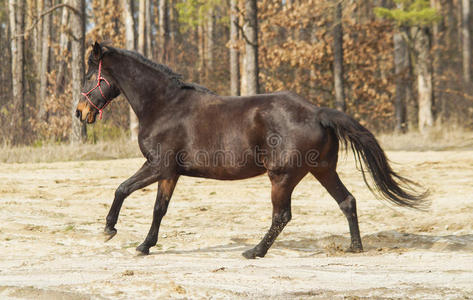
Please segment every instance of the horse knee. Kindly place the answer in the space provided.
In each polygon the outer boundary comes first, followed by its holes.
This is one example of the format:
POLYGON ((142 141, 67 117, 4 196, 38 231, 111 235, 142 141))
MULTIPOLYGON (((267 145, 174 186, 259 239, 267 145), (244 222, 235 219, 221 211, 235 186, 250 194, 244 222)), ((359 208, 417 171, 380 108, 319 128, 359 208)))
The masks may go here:
POLYGON ((129 191, 128 190, 124 184, 120 184, 118 188, 116 189, 115 194, 115 198, 117 199, 121 199, 125 198, 129 195, 129 191))
POLYGON ((350 193, 343 201, 338 203, 340 208, 347 218, 357 217, 356 216, 356 200, 350 193))
POLYGON ((287 209, 283 211, 282 212, 275 215, 273 220, 275 223, 282 224, 284 227, 292 218, 291 209, 287 209))

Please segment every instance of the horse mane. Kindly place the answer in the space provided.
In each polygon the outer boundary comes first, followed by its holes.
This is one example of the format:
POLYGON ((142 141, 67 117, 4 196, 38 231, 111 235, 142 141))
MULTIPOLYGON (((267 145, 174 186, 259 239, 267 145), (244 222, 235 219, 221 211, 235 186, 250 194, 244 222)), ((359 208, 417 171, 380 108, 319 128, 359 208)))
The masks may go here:
POLYGON ((147 66, 148 66, 157 71, 162 73, 168 77, 170 81, 178 87, 182 89, 191 89, 199 92, 211 94, 216 94, 216 93, 205 87, 195 83, 184 82, 181 74, 175 72, 170 68, 166 65, 157 63, 145 57, 138 52, 124 49, 115 48, 107 45, 106 47, 108 52, 113 52, 128 56, 147 66))
POLYGON ((183 82, 183 86, 181 86, 181 88, 186 89, 192 89, 201 92, 216 95, 216 93, 209 89, 201 85, 195 83, 189 82, 183 82))

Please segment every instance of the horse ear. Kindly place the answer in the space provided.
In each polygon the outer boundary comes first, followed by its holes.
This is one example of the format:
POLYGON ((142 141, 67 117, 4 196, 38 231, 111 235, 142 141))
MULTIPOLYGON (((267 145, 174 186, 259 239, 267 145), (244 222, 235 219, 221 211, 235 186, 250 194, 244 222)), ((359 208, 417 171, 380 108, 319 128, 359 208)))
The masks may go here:
POLYGON ((98 61, 102 59, 103 51, 101 45, 96 41, 93 47, 92 53, 95 60, 98 61))

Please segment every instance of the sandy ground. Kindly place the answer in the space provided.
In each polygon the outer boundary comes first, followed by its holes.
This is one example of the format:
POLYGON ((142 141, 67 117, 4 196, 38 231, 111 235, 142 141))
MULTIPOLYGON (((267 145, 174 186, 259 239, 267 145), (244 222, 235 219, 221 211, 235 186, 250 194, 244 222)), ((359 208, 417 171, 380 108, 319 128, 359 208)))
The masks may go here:
POLYGON ((339 168, 341 178, 357 199, 361 232, 366 252, 359 254, 349 254, 342 251, 349 243, 348 225, 337 205, 316 180, 308 176, 299 184, 293 195, 293 218, 264 259, 245 260, 240 253, 259 242, 271 221, 270 186, 266 176, 240 181, 227 182, 184 177, 180 179, 167 214, 163 221, 158 244, 147 257, 136 257, 134 248, 144 239, 149 227, 156 190, 156 184, 137 192, 126 200, 117 226, 118 235, 105 244, 101 234, 115 188, 142 164, 142 159, 36 164, 0 164, 0 298, 63 299, 232 298, 346 298, 350 299, 379 298, 472 299, 473 295, 473 151, 453 151, 449 152, 389 152, 389 157, 396 162, 395 169, 429 187, 432 192, 432 204, 429 213, 392 207, 372 196, 365 186, 351 158, 342 156, 339 168))

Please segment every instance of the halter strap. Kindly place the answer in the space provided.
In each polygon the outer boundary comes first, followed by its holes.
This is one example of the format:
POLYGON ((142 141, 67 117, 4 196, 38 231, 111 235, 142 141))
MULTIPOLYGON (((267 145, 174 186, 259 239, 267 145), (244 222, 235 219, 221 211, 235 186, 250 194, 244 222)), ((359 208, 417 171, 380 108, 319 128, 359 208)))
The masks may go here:
POLYGON ((103 77, 101 73, 102 65, 102 60, 100 60, 99 63, 97 82, 96 86, 89 90, 87 93, 83 92, 80 94, 84 95, 90 104, 99 111, 99 120, 103 119, 102 118, 103 109, 111 102, 111 99, 107 99, 104 94, 100 86, 101 81, 105 81, 109 87, 111 86, 109 82, 103 77), (93 91, 98 88, 102 96, 106 101, 106 103, 101 107, 103 108, 98 108, 91 100, 89 96, 92 91, 93 93, 93 91))

